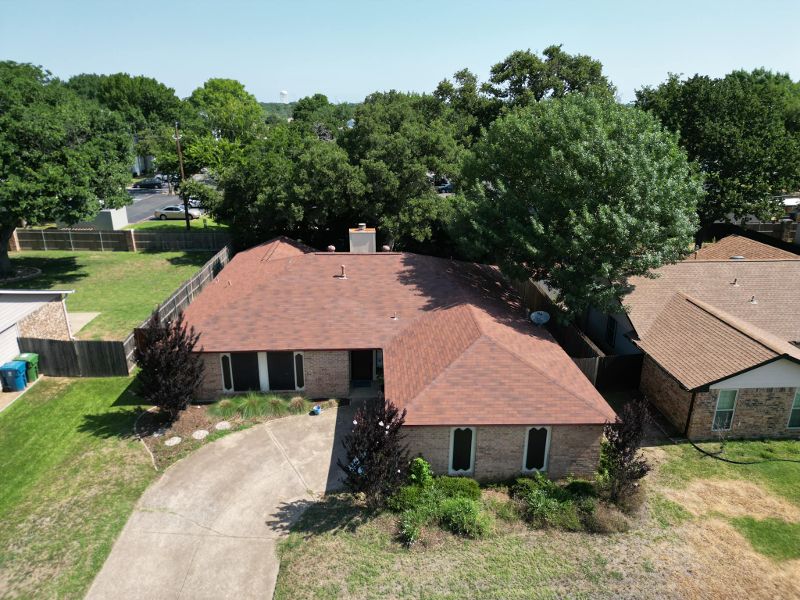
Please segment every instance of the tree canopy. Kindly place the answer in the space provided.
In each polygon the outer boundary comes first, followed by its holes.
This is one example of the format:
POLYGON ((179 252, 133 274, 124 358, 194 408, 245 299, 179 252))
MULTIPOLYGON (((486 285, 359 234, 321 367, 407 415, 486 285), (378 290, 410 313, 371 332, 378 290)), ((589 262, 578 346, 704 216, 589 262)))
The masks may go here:
POLYGON ((25 224, 38 224, 59 219, 70 223, 91 217, 101 208, 120 207, 130 201, 124 189, 129 177, 131 137, 126 125, 117 113, 102 107, 97 102, 82 98, 47 72, 36 66, 6 61, 0 63, 0 190, 0 273, 7 275, 12 271, 7 252, 8 241, 15 227, 25 224))
POLYGON ((696 224, 695 209, 703 194, 702 183, 673 134, 666 132, 654 117, 640 110, 618 104, 606 96, 574 95, 544 101, 506 114, 492 124, 465 167, 465 200, 460 210, 465 229, 460 232, 465 251, 475 258, 498 264, 506 274, 517 281, 531 277, 555 287, 568 311, 576 315, 589 305, 619 310, 615 300, 626 291, 626 279, 680 258, 690 248, 696 224))
POLYGON ((657 88, 647 88, 637 91, 637 105, 657 116, 669 130, 679 132, 681 145, 686 149, 690 158, 698 162, 705 174, 707 196, 698 206, 701 223, 706 224, 732 216, 736 218, 751 214, 767 219, 782 213, 781 201, 775 196, 800 190, 800 83, 794 82, 787 76, 760 69, 752 72, 737 71, 719 79, 699 75, 683 80, 675 74, 657 88))
MULTIPOLYGON (((237 80, 213 78, 205 82, 203 86, 194 90, 187 102, 195 109, 203 129, 202 133, 211 134, 215 137, 232 141, 247 141, 255 138, 263 132, 265 122, 263 109, 254 96, 247 91, 237 80)), ((186 123, 186 129, 191 128, 194 124, 186 123)))
POLYGON ((549 98, 559 98, 575 92, 584 93, 589 91, 613 93, 614 89, 611 83, 602 73, 602 63, 586 55, 572 55, 562 50, 561 45, 551 45, 542 52, 542 56, 528 50, 513 51, 506 59, 492 66, 489 81, 482 87, 486 93, 513 106, 523 106, 549 98))

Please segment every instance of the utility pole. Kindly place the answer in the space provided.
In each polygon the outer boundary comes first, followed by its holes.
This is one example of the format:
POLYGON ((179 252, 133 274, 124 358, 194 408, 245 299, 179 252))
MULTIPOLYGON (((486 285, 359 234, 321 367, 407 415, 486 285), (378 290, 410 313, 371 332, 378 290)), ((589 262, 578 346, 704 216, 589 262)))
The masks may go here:
POLYGON ((184 192, 183 188, 183 184, 185 180, 185 175, 183 162, 183 158, 180 140, 179 125, 178 120, 175 123, 175 137, 180 170, 181 182, 181 190, 180 194, 182 198, 185 218, 185 224, 188 232, 190 229, 190 218, 188 202, 188 198, 184 192))

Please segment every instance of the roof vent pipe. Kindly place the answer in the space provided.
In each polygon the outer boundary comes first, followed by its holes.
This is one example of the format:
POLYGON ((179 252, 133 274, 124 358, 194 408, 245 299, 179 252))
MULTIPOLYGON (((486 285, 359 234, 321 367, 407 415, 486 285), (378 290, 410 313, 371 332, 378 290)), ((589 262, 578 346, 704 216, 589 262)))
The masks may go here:
POLYGON ((758 304, 758 302, 754 294, 749 301, 752 304, 758 304))
POLYGON ((738 278, 734 278, 734 279, 731 283, 731 285, 737 287, 739 286, 738 282, 738 278))
POLYGON ((346 270, 345 265, 341 264, 343 265, 340 265, 341 270, 341 274, 336 276, 338 277, 336 278, 343 279, 347 279, 346 270))

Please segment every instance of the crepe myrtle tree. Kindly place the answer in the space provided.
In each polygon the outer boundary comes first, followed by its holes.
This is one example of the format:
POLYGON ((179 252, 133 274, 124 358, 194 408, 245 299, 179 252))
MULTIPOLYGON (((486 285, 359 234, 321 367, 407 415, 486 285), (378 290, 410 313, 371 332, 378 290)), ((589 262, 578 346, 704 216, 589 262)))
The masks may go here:
POLYGON ((677 143, 676 135, 666 131, 654 117, 638 109, 619 104, 605 94, 588 94, 549 99, 512 111, 496 120, 475 147, 472 157, 465 163, 462 187, 466 191, 456 207, 461 218, 455 220, 455 236, 469 257, 498 264, 506 275, 515 280, 539 279, 556 290, 569 315, 578 316, 589 306, 620 311, 618 299, 627 291, 627 277, 648 274, 650 270, 677 260, 690 251, 697 224, 696 207, 703 194, 702 179, 677 143))
POLYGON ((616 416, 614 423, 607 423, 604 429, 605 439, 602 446, 600 466, 600 481, 604 482, 610 501, 623 505, 636 489, 639 480, 645 477, 650 470, 650 466, 641 454, 640 450, 645 428, 650 420, 646 399, 638 398, 625 405, 620 415, 616 416))
POLYGON ((136 362, 141 369, 138 378, 142 396, 157 407, 173 422, 179 413, 187 407, 201 384, 204 366, 198 354, 193 352, 199 337, 192 326, 187 329, 182 312, 172 319, 162 322, 158 309, 153 312, 146 327, 138 331, 135 355, 136 362))
POLYGON ((401 433, 406 414, 405 408, 402 412, 391 402, 376 401, 368 402, 357 411, 353 421, 353 430, 341 441, 346 451, 346 462, 337 459, 337 464, 344 472, 343 482, 352 493, 364 493, 368 507, 378 507, 405 481, 409 462, 409 454, 401 433))

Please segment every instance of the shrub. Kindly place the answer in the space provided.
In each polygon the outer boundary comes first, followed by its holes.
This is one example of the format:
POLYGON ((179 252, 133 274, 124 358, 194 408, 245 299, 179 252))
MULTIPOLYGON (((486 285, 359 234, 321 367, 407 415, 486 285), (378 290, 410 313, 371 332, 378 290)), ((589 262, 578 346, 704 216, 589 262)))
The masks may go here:
POLYGON ((433 482, 433 476, 430 464, 421 457, 412 459, 409 471, 409 480, 412 484, 423 487, 429 487, 433 482))
MULTIPOLYGON (((574 494, 538 473, 530 478, 518 478, 511 488, 512 497, 518 501, 523 517, 532 525, 536 527, 551 527, 563 529, 570 531, 578 531, 583 529, 583 520, 586 514, 591 514, 596 506, 593 498, 574 494)), ((585 486, 577 486, 581 491, 585 491, 585 486)))
POLYGON ((247 394, 247 395, 238 400, 239 412, 243 418, 252 418, 266 414, 266 408, 267 404, 264 396, 257 394, 247 394))
POLYGON ((580 497, 594 497, 597 495, 594 483, 590 481, 581 479, 571 479, 564 487, 565 491, 569 493, 570 495, 580 497))
POLYGON ((209 408, 209 412, 215 415, 226 419, 232 417, 238 413, 237 406, 231 399, 227 398, 221 400, 209 408))
POLYGON ((462 477, 440 476, 435 479, 435 488, 445 497, 450 498, 461 497, 476 500, 480 499, 481 495, 481 491, 478 483, 473 479, 466 477, 462 477))
POLYGON ((407 546, 411 546, 420 539, 422 527, 428 520, 428 516, 417 510, 409 509, 403 512, 400 518, 399 527, 399 535, 402 542, 407 546))
POLYGON ((418 507, 427 501, 428 492, 426 489, 416 485, 408 485, 402 487, 388 500, 387 504, 390 509, 397 512, 402 512, 409 509, 413 509, 418 507))
POLYGON ((306 402, 304 398, 300 396, 295 396, 290 400, 289 405, 289 411, 293 414, 299 414, 306 411, 306 402))
POLYGON ((192 327, 187 330, 182 312, 175 318, 162 323, 157 308, 151 316, 146 327, 140 330, 134 355, 135 360, 141 369, 138 378, 142 395, 149 402, 156 406, 173 421, 177 418, 178 414, 188 406, 202 382, 204 366, 199 355, 193 352, 199 336, 192 327))
POLYGON ((280 416, 288 412, 288 407, 286 403, 282 398, 276 397, 271 397, 268 401, 268 411, 270 415, 275 416, 280 416))
POLYGON ((487 533, 490 527, 490 520, 489 515, 482 511, 479 505, 475 500, 464 497, 445 498, 441 503, 439 521, 442 527, 456 534, 474 538, 482 537, 487 533))
POLYGON ((352 431, 345 436, 342 443, 346 452, 346 462, 337 459, 337 464, 344 472, 344 484, 351 492, 364 494, 368 506, 375 507, 382 503, 395 492, 405 478, 409 463, 407 447, 403 444, 402 427, 405 419, 406 411, 400 412, 392 402, 370 402, 358 410, 354 418, 352 431))

